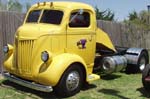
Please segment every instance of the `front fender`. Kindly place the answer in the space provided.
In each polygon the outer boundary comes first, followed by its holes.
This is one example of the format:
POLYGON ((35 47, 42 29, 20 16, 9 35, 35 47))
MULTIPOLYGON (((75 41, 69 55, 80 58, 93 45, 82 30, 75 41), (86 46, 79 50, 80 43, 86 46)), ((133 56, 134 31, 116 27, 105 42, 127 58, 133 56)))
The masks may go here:
POLYGON ((7 45, 9 49, 8 53, 5 53, 5 59, 6 61, 9 57, 10 59, 10 57, 13 53, 13 49, 14 50, 13 46, 9 44, 7 44, 7 45))
POLYGON ((61 77, 65 71, 72 63, 77 63, 75 62, 81 63, 84 67, 87 73, 87 68, 85 63, 81 57, 77 55, 73 54, 65 53, 54 57, 51 62, 51 63, 45 71, 41 72, 40 71, 37 77, 38 81, 38 82, 42 84, 54 86, 58 83, 61 78, 61 77))
POLYGON ((13 64, 12 59, 13 61, 13 51, 14 49, 12 45, 8 44, 7 45, 9 49, 8 53, 5 53, 4 63, 2 64, 4 64, 4 68, 10 72, 11 70, 11 68, 13 64))

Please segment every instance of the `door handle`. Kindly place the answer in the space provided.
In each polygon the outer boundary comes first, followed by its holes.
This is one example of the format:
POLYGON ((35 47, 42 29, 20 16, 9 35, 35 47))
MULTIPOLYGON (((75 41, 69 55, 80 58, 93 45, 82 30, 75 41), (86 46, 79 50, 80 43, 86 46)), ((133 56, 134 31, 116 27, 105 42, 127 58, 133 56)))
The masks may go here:
POLYGON ((91 32, 89 39, 90 43, 91 42, 93 38, 93 34, 91 32))

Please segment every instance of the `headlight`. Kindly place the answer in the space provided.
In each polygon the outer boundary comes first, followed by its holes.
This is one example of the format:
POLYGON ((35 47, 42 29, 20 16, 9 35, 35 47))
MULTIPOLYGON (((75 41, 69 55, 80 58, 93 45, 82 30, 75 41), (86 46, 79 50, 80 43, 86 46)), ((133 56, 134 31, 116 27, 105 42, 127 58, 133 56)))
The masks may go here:
POLYGON ((45 51, 41 53, 41 57, 42 61, 46 62, 47 60, 48 62, 49 56, 49 55, 47 51, 45 51))
POLYGON ((4 53, 8 53, 9 49, 9 47, 7 45, 3 47, 3 51, 4 53))

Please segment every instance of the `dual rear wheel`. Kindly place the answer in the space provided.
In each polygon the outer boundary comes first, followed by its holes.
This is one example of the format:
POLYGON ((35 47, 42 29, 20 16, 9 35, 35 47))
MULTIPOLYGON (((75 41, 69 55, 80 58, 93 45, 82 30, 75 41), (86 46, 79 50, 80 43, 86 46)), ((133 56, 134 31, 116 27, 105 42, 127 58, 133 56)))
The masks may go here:
POLYGON ((133 73, 137 73, 141 71, 141 73, 149 62, 149 58, 147 52, 144 50, 140 53, 138 61, 137 60, 137 64, 133 65, 134 64, 128 64, 126 68, 126 73, 130 73, 128 74, 133 73))

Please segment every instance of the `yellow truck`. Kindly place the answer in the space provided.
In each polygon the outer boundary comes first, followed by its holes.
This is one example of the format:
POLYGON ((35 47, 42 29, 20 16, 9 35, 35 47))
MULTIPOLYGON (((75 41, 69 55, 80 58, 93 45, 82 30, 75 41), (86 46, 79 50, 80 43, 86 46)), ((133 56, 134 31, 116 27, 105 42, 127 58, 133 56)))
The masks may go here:
POLYGON ((41 91, 46 92, 50 92, 54 90, 58 95, 63 96, 70 96, 75 94, 80 91, 81 87, 85 84, 92 81, 100 79, 100 76, 94 73, 93 71, 98 71, 104 74, 110 74, 114 72, 120 71, 124 69, 129 72, 139 70, 139 68, 143 69, 148 62, 148 50, 141 48, 129 48, 115 47, 112 43, 108 35, 103 31, 97 27, 97 23, 95 11, 90 5, 82 3, 72 2, 41 2, 43 3, 38 3, 32 6, 27 13, 24 21, 22 26, 19 27, 15 34, 14 39, 14 45, 7 44, 3 49, 5 54, 4 67, 7 72, 3 73, 4 77, 11 81, 30 88, 41 91))

